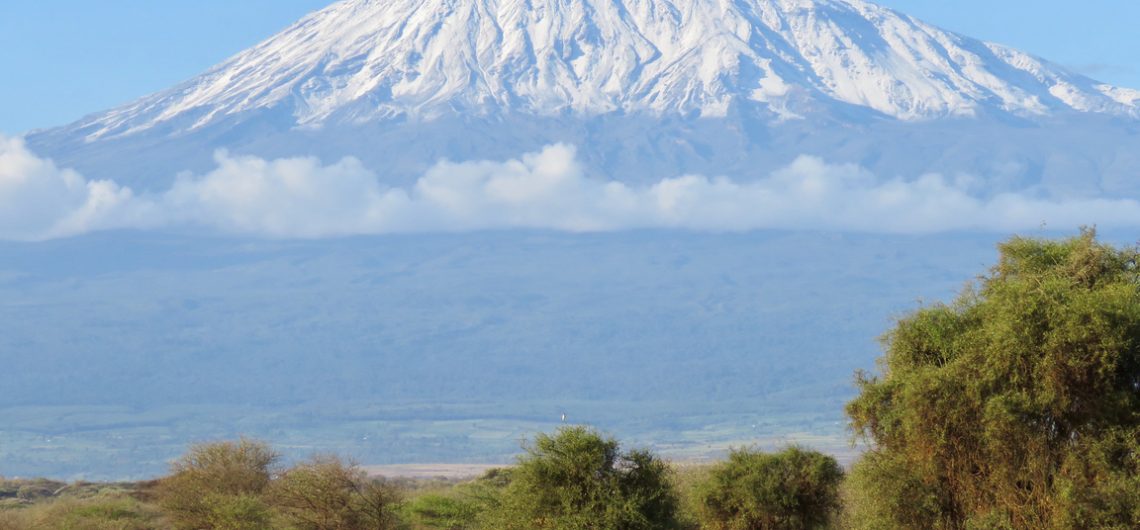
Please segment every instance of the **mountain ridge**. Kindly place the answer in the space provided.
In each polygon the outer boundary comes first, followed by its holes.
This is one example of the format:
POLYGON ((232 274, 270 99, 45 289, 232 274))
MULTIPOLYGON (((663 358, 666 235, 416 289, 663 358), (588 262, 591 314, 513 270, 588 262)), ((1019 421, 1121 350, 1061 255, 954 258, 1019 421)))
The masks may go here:
POLYGON ((1032 117, 1070 110, 1140 118, 1140 92, 1099 83, 1013 49, 948 32, 863 0, 700 0, 693 2, 645 0, 562 2, 558 0, 449 0, 409 1, 344 0, 308 16, 282 32, 186 83, 76 124, 88 140, 135 134, 171 122, 188 123, 183 130, 194 130, 238 113, 285 106, 299 127, 405 119, 431 119, 447 112, 489 114, 503 110, 550 116, 565 114, 599 115, 612 112, 691 113, 704 117, 722 117, 733 100, 759 104, 771 112, 773 121, 803 118, 817 107, 845 103, 908 122, 997 112, 1032 117))
POLYGON ((330 163, 348 156, 358 158, 388 185, 409 185, 440 160, 507 160, 560 142, 576 146, 587 172, 594 177, 641 183, 691 173, 756 180, 804 155, 859 165, 886 179, 934 173, 974 175, 987 182, 987 195, 1009 190, 1087 196, 1105 193, 1139 197, 1140 91, 1109 86, 1010 48, 955 34, 863 0, 640 0, 567 2, 560 0, 345 0, 308 16, 289 28, 184 84, 66 126, 28 135, 30 148, 92 178, 112 179, 140 191, 162 191, 179 173, 211 171, 215 149, 266 158, 313 156, 330 163))

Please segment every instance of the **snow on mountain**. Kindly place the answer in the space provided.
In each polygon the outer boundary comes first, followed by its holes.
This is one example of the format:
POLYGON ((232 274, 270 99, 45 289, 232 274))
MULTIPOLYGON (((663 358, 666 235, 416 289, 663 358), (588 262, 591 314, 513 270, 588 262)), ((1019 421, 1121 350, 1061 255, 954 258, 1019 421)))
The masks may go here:
POLYGON ((439 161, 508 160, 558 144, 575 146, 586 176, 640 185, 687 174, 729 177, 743 182, 761 180, 805 154, 838 164, 857 164, 885 180, 931 174, 976 176, 980 196, 1023 191, 1049 197, 1140 196, 1140 91, 1108 86, 1017 50, 951 33, 863 0, 344 0, 306 17, 279 34, 178 86, 67 126, 28 134, 27 147, 94 180, 112 180, 141 193, 166 191, 181 172, 208 173, 216 169, 215 150, 269 159, 312 156, 328 164, 353 156, 388 186, 411 186, 439 161))
POLYGON ((781 119, 794 119, 839 103, 868 108, 890 117, 911 121, 999 112, 1023 116, 1045 115, 1065 110, 1140 117, 1140 94, 1104 85, 1013 49, 960 36, 861 0, 344 0, 307 17, 281 33, 184 84, 77 124, 88 140, 128 135, 169 123, 192 130, 244 112, 285 107, 300 127, 397 119, 430 120, 446 113, 490 114, 507 111, 544 115, 626 113, 692 113, 705 117, 723 116, 733 101, 757 102, 781 119))

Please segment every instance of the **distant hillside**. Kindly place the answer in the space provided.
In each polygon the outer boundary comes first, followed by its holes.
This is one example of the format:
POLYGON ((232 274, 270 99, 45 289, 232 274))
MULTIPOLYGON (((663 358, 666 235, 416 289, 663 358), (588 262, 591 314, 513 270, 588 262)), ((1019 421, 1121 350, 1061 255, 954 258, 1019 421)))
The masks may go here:
POLYGON ((344 239, 319 242, 274 242, 113 233, 33 244, 0 243, 0 345, 10 369, 1 371, 3 441, 0 445, 0 474, 121 478, 153 475, 189 441, 255 435, 304 452, 315 448, 352 456, 367 464, 431 462, 498 462, 517 451, 519 438, 559 424, 561 414, 683 458, 720 453, 729 445, 794 438, 846 451, 847 436, 840 412, 857 368, 870 368, 879 349, 875 339, 902 312, 925 300, 945 299, 995 256, 990 236, 891 237, 780 233, 709 235, 665 232, 571 235, 533 232, 344 239))

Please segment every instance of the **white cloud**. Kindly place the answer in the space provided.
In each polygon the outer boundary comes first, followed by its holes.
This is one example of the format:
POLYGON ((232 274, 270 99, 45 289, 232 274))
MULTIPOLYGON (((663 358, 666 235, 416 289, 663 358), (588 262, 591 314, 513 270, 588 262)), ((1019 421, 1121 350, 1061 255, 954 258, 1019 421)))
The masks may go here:
POLYGON ((23 240, 46 239, 73 235, 95 229, 114 227, 115 220, 125 220, 126 211, 133 198, 131 191, 108 181, 88 181, 74 171, 59 168, 50 161, 36 157, 28 150, 21 139, 0 137, 0 239, 23 240))
POLYGON ((268 161, 254 157, 232 157, 222 151, 215 156, 218 168, 203 176, 181 175, 172 188, 156 200, 167 213, 167 222, 207 225, 224 231, 266 235, 276 237, 314 237, 351 234, 370 231, 370 227, 382 226, 385 211, 389 209, 378 179, 354 159, 346 159, 333 165, 323 166, 315 159, 301 158, 268 161))
POLYGON ((765 178, 749 182, 692 175, 664 179, 650 186, 636 187, 587 176, 572 147, 558 144, 510 161, 440 162, 409 188, 390 188, 352 157, 327 166, 312 158, 268 160, 217 153, 217 168, 204 175, 183 175, 163 194, 140 196, 109 181, 87 181, 80 175, 32 155, 20 140, 0 138, 0 239, 46 239, 105 229, 200 226, 224 232, 283 238, 313 238, 342 235, 520 228, 591 231, 655 228, 732 231, 772 228, 904 233, 974 230, 1007 232, 1038 228, 1043 222, 1056 229, 1087 224, 1111 227, 1140 227, 1140 203, 1130 199, 1095 198, 1055 199, 1014 192, 985 198, 976 194, 986 179, 927 175, 912 179, 881 179, 858 166, 829 164, 806 156, 765 178))

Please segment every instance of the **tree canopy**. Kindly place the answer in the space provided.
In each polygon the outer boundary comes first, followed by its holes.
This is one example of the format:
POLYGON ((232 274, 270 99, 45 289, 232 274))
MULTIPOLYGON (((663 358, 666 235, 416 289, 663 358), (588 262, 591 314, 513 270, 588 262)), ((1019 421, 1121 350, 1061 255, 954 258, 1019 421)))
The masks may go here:
POLYGON ((827 528, 840 508, 839 489, 844 473, 835 458, 818 452, 793 447, 773 454, 747 450, 732 451, 728 460, 713 467, 707 481, 701 486, 698 494, 702 527, 711 530, 811 530, 827 528))
POLYGON ((649 452, 640 450, 622 451, 616 440, 605 437, 586 427, 565 427, 552 435, 540 434, 510 473, 510 482, 502 496, 502 504, 489 515, 495 520, 486 522, 484 526, 492 528, 528 530, 541 529, 574 530, 662 530, 676 527, 677 501, 667 464, 649 452))
POLYGON ((1014 238, 1000 245, 1000 263, 951 303, 925 307, 901 319, 884 338, 885 352, 878 375, 859 374, 859 396, 846 407, 854 428, 872 447, 852 474, 855 523, 865 528, 1131 528, 1140 518, 1140 275, 1137 248, 1117 248, 1098 241, 1094 230, 1084 230, 1080 236, 1063 240, 1014 238))

